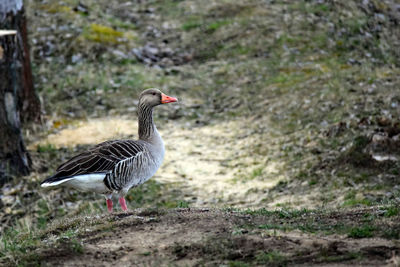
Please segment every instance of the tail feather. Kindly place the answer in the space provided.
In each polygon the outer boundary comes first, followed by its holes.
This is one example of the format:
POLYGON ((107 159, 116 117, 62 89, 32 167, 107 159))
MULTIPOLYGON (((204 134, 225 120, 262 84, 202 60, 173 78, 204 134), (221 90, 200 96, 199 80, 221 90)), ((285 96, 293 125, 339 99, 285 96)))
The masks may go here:
POLYGON ((56 174, 47 178, 43 181, 42 180, 41 185, 42 187, 55 186, 61 184, 73 178, 75 176, 60 176, 59 172, 58 174, 57 172, 56 174))
POLYGON ((41 187, 48 187, 59 186, 59 185, 71 187, 83 191, 89 191, 101 193, 108 191, 108 190, 103 181, 107 173, 93 173, 91 174, 87 174, 74 176, 64 177, 55 177, 53 176, 46 179, 41 183, 41 187))
POLYGON ((56 186, 71 180, 71 179, 75 179, 72 177, 66 178, 61 180, 53 181, 50 180, 51 177, 45 180, 41 183, 41 187, 47 187, 56 186))

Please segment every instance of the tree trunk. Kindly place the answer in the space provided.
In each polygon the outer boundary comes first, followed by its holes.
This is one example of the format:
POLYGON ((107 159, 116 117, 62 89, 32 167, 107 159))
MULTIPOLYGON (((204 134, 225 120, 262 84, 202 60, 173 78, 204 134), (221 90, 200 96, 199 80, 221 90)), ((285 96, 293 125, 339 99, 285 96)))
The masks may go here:
POLYGON ((25 18, 22 0, 1 0, 0 5, 0 30, 16 30, 15 34, 10 34, 10 32, 0 32, 0 140, 0 185, 13 176, 18 175, 25 175, 29 174, 31 163, 30 157, 25 148, 21 131, 21 125, 20 121, 39 120, 40 114, 40 102, 34 90, 30 65, 29 50, 27 43, 26 19, 25 18))

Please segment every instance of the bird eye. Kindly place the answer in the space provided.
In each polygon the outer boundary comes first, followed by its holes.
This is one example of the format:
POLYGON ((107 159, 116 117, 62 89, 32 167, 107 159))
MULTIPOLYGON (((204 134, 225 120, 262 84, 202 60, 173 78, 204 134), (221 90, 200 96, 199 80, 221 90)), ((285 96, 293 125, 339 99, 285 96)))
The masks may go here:
POLYGON ((155 91, 154 93, 153 91, 152 95, 156 95, 155 91))

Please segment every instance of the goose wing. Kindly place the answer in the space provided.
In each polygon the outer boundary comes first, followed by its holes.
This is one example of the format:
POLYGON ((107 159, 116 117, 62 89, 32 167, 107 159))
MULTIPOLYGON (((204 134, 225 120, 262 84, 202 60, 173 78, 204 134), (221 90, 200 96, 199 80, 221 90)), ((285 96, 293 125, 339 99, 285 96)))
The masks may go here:
POLYGON ((107 173, 113 171, 116 167, 121 165, 119 163, 133 160, 135 158, 143 152, 144 148, 143 144, 132 140, 116 140, 112 141, 107 141, 99 144, 87 151, 77 155, 61 165, 56 169, 56 174, 42 182, 54 182, 66 179, 74 176, 97 173, 107 173))

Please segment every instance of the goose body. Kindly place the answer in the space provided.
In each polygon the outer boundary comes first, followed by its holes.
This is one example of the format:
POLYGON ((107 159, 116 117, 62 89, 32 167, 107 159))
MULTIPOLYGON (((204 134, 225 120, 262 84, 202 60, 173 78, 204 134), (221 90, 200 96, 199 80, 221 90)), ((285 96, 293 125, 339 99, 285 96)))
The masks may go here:
POLYGON ((156 105, 168 103, 177 102, 176 98, 167 96, 156 89, 149 89, 142 92, 139 98, 138 114, 139 132, 139 140, 117 140, 107 141, 99 144, 89 150, 77 155, 59 166, 54 175, 44 180, 41 184, 42 187, 67 186, 82 191, 86 191, 104 194, 107 199, 108 210, 112 212, 112 196, 115 195, 119 196, 119 201, 123 210, 127 209, 124 197, 131 188, 142 184, 152 177, 161 165, 164 157, 165 149, 163 141, 153 122, 152 110, 156 105))

